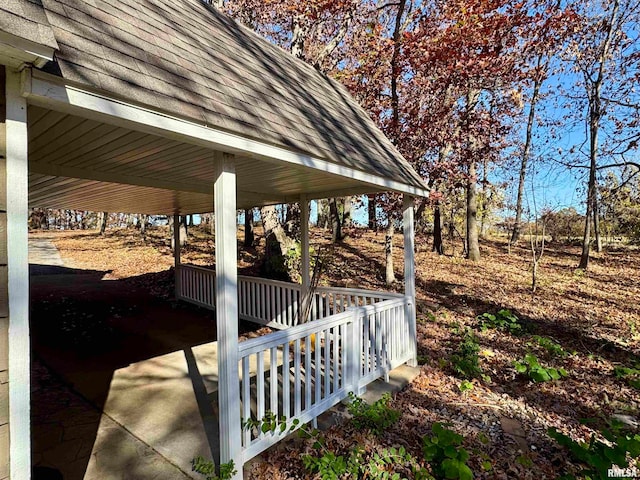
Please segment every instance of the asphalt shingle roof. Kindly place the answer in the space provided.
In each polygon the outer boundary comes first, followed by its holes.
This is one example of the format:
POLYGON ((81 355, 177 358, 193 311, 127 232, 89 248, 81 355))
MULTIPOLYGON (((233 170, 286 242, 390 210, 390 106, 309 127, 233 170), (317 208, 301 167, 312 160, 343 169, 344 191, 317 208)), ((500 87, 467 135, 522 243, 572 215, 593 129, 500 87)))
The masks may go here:
MULTIPOLYGON (((233 132, 424 189, 424 183, 343 86, 199 0, 41 0, 59 48, 55 63, 48 64, 44 69, 68 79, 213 127, 233 132)), ((9 0, 26 5, 32 0, 9 0)))
POLYGON ((48 47, 54 48, 58 47, 53 33, 47 19, 40 0, 3 0, 0 3, 0 31, 15 33, 20 37, 48 47))

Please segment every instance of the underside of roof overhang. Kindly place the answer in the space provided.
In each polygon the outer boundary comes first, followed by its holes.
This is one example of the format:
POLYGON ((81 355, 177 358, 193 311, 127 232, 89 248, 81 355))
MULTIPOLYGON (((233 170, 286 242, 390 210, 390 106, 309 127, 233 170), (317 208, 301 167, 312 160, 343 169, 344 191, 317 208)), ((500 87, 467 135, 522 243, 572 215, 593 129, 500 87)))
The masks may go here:
POLYGON ((115 99, 48 81, 46 77, 32 78, 27 72, 23 82, 23 92, 30 104, 28 114, 30 185, 29 200, 31 207, 64 208, 98 211, 119 211, 135 213, 163 214, 208 212, 213 210, 213 186, 217 162, 222 151, 233 155, 237 178, 237 207, 241 208, 299 201, 301 194, 311 198, 352 195, 390 190, 419 195, 427 194, 423 190, 305 155, 197 125, 115 99))

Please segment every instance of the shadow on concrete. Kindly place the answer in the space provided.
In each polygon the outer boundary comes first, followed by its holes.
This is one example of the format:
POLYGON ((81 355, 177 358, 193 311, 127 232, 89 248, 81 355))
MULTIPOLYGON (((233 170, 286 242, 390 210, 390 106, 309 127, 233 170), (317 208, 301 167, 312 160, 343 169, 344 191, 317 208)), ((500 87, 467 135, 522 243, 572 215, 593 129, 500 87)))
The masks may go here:
MULTIPOLYGON (((188 463, 198 453, 216 459, 218 439, 217 413, 211 400, 215 395, 212 357, 207 350, 216 339, 215 313, 180 302, 151 295, 145 287, 167 279, 166 271, 123 280, 103 280, 106 271, 72 269, 59 266, 31 265, 31 324, 33 361, 32 428, 34 478, 48 478, 57 469, 65 480, 81 480, 87 478, 107 478, 105 469, 120 470, 124 478, 147 479, 145 466, 170 457, 177 441, 190 456, 178 464, 172 461, 163 466, 149 469, 149 478, 156 478, 159 472, 167 478, 188 478, 190 471, 188 463), (146 441, 146 437, 153 438, 153 449, 146 441), (189 411, 191 399, 196 415, 189 411)), ((240 334, 255 330, 257 325, 240 321, 240 334)))

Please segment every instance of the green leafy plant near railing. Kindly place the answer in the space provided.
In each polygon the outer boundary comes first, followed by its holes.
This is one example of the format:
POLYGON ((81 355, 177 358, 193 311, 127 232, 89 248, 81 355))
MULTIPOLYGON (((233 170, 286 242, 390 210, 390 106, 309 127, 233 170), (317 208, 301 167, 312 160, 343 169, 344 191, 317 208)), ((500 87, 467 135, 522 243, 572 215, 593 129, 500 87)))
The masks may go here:
POLYGON ((527 376, 535 382, 544 382, 561 379, 562 378, 568 376, 568 372, 563 368, 546 367, 541 365, 537 357, 531 353, 527 353, 521 361, 515 361, 514 365, 516 372, 527 376))
POLYGON ((561 345, 550 338, 536 335, 532 336, 532 342, 528 342, 527 346, 532 347, 537 346, 541 347, 550 355, 554 357, 566 358, 571 354, 564 349, 561 345))
POLYGON ((608 443, 598 440, 595 433, 591 435, 589 442, 577 442, 554 428, 548 429, 548 435, 561 445, 567 448, 574 459, 582 464, 576 476, 570 475, 563 476, 566 480, 579 478, 587 480, 598 480, 610 478, 609 471, 614 466, 623 469, 629 467, 629 458, 638 458, 640 454, 640 434, 633 435, 623 432, 619 423, 614 423, 609 428, 602 430, 601 435, 608 443))
POLYGON ((352 450, 348 457, 338 456, 334 452, 326 451, 319 456, 305 455, 302 458, 305 468, 309 473, 319 475, 322 480, 337 480, 347 475, 352 479, 391 480, 408 480, 409 478, 417 480, 430 480, 434 479, 424 467, 420 466, 418 461, 403 447, 394 447, 373 452, 367 460, 365 456, 365 449, 359 446, 352 450))
POLYGON ((278 433, 282 434, 287 433, 291 433, 300 426, 300 421, 297 419, 292 420, 289 425, 287 417, 283 416, 278 417, 272 411, 267 411, 261 420, 251 418, 245 419, 242 424, 242 428, 249 430, 254 428, 263 433, 278 433))
POLYGON ((369 404, 360 398, 356 397, 351 391, 349 395, 350 402, 347 408, 350 414, 353 416, 352 421, 356 428, 369 430, 376 435, 380 435, 400 419, 400 412, 390 407, 391 399, 391 395, 387 393, 372 404, 369 404))
POLYGON ((634 367, 617 366, 614 370, 614 375, 618 378, 624 380, 627 384, 636 389, 640 389, 640 364, 635 364, 634 367))
POLYGON ((485 313, 476 317, 482 331, 485 331, 489 329, 496 329, 509 332, 516 335, 522 333, 524 329, 517 316, 507 309, 502 309, 495 314, 485 313))
POLYGON ((463 335, 461 341, 456 350, 450 357, 450 364, 456 375, 460 378, 469 380, 475 378, 481 378, 486 381, 491 380, 484 374, 479 362, 479 355, 480 347, 477 338, 470 329, 467 329, 463 335))
POLYGON ((433 435, 428 435, 423 438, 423 446, 422 448, 425 459, 430 465, 433 473, 436 479, 470 480, 473 479, 473 472, 467 464, 469 457, 469 453, 461 446, 464 439, 462 435, 446 428, 440 423, 437 422, 432 425, 432 431, 433 435))
POLYGON ((219 473, 216 472, 216 468, 214 462, 206 459, 202 456, 198 456, 192 460, 192 471, 204 476, 206 480, 230 480, 237 472, 233 461, 227 463, 221 464, 219 473))

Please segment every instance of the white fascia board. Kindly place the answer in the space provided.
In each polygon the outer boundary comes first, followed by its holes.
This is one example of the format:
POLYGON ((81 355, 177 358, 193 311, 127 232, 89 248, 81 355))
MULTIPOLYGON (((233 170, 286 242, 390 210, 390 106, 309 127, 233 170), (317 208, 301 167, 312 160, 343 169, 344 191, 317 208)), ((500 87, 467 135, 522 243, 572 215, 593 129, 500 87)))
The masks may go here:
POLYGON ((23 75, 23 94, 31 104, 76 115, 114 125, 148 133, 245 157, 280 163, 284 162, 341 176, 374 186, 376 191, 394 191, 423 197, 428 195, 428 188, 420 188, 337 164, 302 153, 289 150, 232 133, 219 130, 108 96, 101 92, 90 91, 80 86, 65 83, 63 79, 38 71, 24 70, 23 75))
POLYGON ((4 52, 10 52, 10 57, 19 59, 26 64, 32 64, 38 67, 42 67, 48 62, 53 60, 55 49, 11 34, 0 30, 0 49, 4 52))

